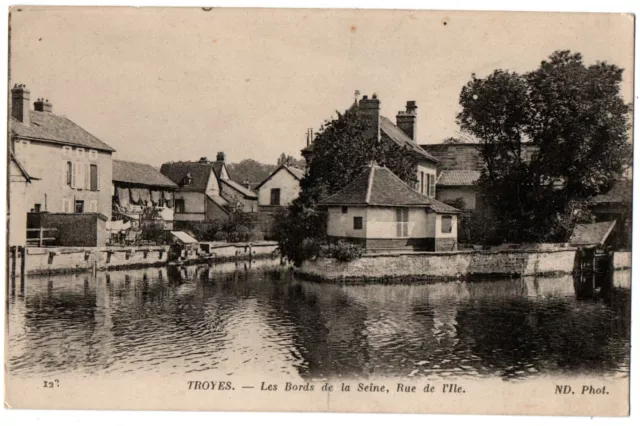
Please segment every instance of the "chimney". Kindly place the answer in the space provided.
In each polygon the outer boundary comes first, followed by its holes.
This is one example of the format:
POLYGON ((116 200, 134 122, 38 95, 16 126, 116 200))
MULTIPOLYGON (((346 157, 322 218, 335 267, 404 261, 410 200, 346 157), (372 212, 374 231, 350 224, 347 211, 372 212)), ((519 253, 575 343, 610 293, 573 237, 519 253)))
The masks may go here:
POLYGON ((52 105, 49 101, 48 99, 38 98, 36 102, 34 102, 34 110, 37 111, 51 113, 52 111, 52 105))
POLYGON ((209 162, 207 157, 202 157, 199 159, 199 163, 203 164, 207 164, 209 162))
POLYGON ((24 84, 17 84, 11 89, 12 107, 12 117, 23 123, 28 126, 30 122, 29 117, 30 92, 24 84))
POLYGON ((365 119, 368 124, 367 136, 371 137, 375 137, 377 141, 380 141, 380 103, 375 92, 370 100, 366 95, 359 101, 358 108, 358 114, 365 119))
POLYGON ((216 161, 225 163, 226 161, 226 156, 224 152, 218 152, 216 157, 216 161))
POLYGON ((401 129, 408 137, 415 141, 417 136, 417 107, 415 101, 407 101, 406 107, 406 111, 399 111, 396 117, 396 121, 397 127, 401 129))
POLYGON ((246 178, 243 182, 244 186, 248 189, 251 189, 251 185, 249 180, 247 179, 246 178))

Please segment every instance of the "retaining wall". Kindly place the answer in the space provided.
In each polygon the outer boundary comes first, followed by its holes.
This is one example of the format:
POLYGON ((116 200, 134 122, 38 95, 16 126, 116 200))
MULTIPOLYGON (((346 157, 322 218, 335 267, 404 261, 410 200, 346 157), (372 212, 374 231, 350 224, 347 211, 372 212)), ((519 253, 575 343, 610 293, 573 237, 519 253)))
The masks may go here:
POLYGON ((549 248, 534 250, 508 250, 440 252, 430 253, 424 252, 380 253, 365 254, 362 258, 349 262, 340 262, 334 259, 319 258, 313 261, 306 261, 296 271, 299 276, 309 279, 327 281, 389 281, 467 279, 487 277, 502 277, 544 275, 562 275, 572 273, 576 251, 575 248, 549 248))
MULTIPOLYGON (((26 248, 25 268, 24 275, 42 275, 80 271, 110 269, 122 269, 165 265, 168 261, 169 246, 154 246, 112 247, 108 246, 99 248, 77 247, 58 247, 40 248, 30 247, 26 248)), ((278 244, 270 243, 255 243, 250 245, 245 243, 231 244, 223 244, 211 243, 209 253, 214 255, 214 260, 220 261, 250 258, 261 258, 272 257, 278 244)), ((20 275, 20 258, 16 262, 15 276, 20 275)), ((197 261, 199 258, 195 250, 187 260, 197 261)), ((12 258, 9 263, 12 264, 12 258)))

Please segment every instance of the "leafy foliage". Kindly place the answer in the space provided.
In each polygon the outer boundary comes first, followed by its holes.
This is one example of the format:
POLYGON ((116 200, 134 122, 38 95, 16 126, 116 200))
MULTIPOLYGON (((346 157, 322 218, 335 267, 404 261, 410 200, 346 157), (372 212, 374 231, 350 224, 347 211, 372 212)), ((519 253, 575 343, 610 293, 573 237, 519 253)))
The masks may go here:
POLYGON ((332 257, 341 262, 348 262, 360 258, 364 251, 363 247, 358 244, 340 241, 334 244, 330 244, 320 247, 320 253, 326 257, 332 257))
POLYGON ((474 76, 463 88, 460 95, 461 111, 456 119, 462 130, 469 133, 479 141, 485 168, 478 183, 482 193, 491 195, 485 198, 496 222, 495 236, 499 241, 546 242, 565 241, 577 221, 585 220, 586 200, 606 187, 628 167, 631 157, 631 146, 628 141, 630 105, 625 104, 620 94, 623 69, 603 62, 585 67, 581 54, 558 50, 540 64, 539 68, 526 74, 497 70, 483 80, 474 76))
POLYGON ((248 182, 254 187, 268 177, 277 167, 277 166, 270 164, 264 164, 251 159, 246 159, 236 163, 231 163, 227 164, 227 168, 232 179, 237 182, 241 183, 248 182))

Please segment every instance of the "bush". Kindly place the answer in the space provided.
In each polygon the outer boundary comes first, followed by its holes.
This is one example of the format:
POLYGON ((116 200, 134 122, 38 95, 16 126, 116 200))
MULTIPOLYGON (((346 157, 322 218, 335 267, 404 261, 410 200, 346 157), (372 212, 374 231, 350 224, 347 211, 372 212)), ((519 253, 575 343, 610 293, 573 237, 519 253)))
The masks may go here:
POLYGON ((341 241, 340 242, 323 246, 320 250, 320 254, 321 256, 334 258, 341 262, 347 262, 352 261, 361 257, 364 251, 362 245, 341 241))
POLYGON ((311 259, 319 254, 321 245, 326 242, 326 213, 304 205, 298 202, 294 202, 294 204, 287 209, 276 213, 275 218, 275 233, 277 237, 279 249, 283 256, 298 266, 305 260, 311 259))

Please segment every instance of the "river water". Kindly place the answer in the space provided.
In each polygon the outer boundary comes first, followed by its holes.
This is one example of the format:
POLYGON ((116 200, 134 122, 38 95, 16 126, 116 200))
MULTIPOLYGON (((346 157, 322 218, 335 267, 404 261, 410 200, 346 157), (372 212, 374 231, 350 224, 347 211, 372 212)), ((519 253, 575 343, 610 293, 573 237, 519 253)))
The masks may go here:
POLYGON ((541 375, 602 374, 608 376, 627 376, 629 371, 630 335, 630 271, 616 272, 614 289, 604 298, 577 298, 572 277, 395 285, 349 285, 321 284, 299 281, 287 270, 275 270, 267 261, 181 268, 155 268, 46 277, 31 277, 8 285, 9 353, 7 359, 11 374, 20 377, 51 377, 66 373, 85 375, 100 373, 116 375, 154 372, 164 376, 198 372, 220 372, 230 376, 239 373, 274 373, 283 377, 312 379, 343 377, 347 378, 443 376, 497 376, 512 380, 541 375))

